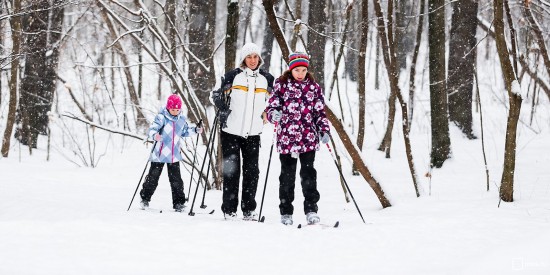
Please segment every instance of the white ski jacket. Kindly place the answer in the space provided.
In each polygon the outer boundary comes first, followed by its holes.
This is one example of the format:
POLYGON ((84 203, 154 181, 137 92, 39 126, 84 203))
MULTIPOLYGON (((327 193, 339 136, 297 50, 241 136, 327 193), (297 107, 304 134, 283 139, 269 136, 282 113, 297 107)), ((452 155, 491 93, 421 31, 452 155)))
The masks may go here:
POLYGON ((274 78, 268 73, 260 69, 252 70, 248 68, 242 69, 238 68, 224 75, 225 84, 231 83, 231 88, 225 91, 226 97, 228 97, 228 106, 231 111, 227 119, 227 127, 221 130, 227 133, 244 137, 261 134, 263 127, 263 121, 262 114, 266 106, 266 102, 268 98, 269 94, 272 90, 274 78))

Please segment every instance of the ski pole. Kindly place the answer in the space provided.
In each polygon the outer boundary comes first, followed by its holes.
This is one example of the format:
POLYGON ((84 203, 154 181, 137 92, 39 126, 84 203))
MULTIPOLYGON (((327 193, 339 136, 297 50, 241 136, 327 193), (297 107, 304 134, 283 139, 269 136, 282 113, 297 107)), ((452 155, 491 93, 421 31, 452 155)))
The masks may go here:
MULTIPOLYGON (((139 181, 132 198, 127 210, 128 212, 130 208, 136 195, 144 175, 146 170, 149 163, 149 160, 148 160, 143 171, 139 181)), ((151 154, 152 154, 156 145, 157 141, 154 142, 150 155, 151 154)))
POLYGON ((272 141, 268 163, 264 185, 261 202, 260 207, 259 215, 258 218, 258 222, 262 222, 262 212, 263 206, 266 190, 270 168, 270 164, 271 162, 274 145, 276 140, 276 137, 277 121, 274 125, 274 133, 272 141))
MULTIPOLYGON (((191 192, 191 188, 193 177, 194 170, 195 166, 196 158, 198 148, 198 144, 200 136, 200 134, 197 134, 197 138, 195 147, 195 151, 194 151, 192 164, 191 171, 191 175, 190 179, 188 195, 186 199, 186 203, 189 199, 190 193, 191 192)), ((202 127, 202 119, 200 119, 198 125, 197 123, 197 127, 202 127)), ((200 175, 199 176, 200 178, 200 175)))
POLYGON ((207 146, 201 167, 201 169, 199 175, 199 180, 198 180, 192 203, 189 214, 190 216, 194 216, 195 214, 193 210, 194 205, 198 191, 198 189, 202 179, 201 175, 202 175, 208 154, 208 150, 209 150, 211 144, 213 144, 212 140, 213 138, 213 134, 214 134, 217 127, 217 123, 219 115, 219 110, 218 110, 215 117, 210 134, 209 141, 208 139, 207 146))
POLYGON ((336 157, 334 156, 331 148, 329 144, 327 143, 326 142, 326 147, 327 147, 332 157, 342 179, 351 197, 360 216, 363 222, 366 223, 353 195, 344 177, 341 169, 338 165, 336 157))
MULTIPOLYGON (((210 178, 209 177, 211 164, 212 162, 212 155, 214 147, 215 146, 211 146, 209 154, 208 164, 207 166, 206 179, 210 178)), ((204 209, 208 206, 204 204, 207 186, 206 182, 203 189, 202 201, 200 207, 202 209, 204 209)), ((216 137, 216 135, 214 135, 212 143, 213 145, 216 137)))

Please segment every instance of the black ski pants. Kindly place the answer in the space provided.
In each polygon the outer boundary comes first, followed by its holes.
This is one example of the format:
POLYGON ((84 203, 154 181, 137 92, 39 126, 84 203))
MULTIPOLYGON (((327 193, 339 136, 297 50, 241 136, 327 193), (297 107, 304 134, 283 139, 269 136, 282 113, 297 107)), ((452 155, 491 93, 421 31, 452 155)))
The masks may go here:
POLYGON ((243 176, 242 183, 241 210, 244 212, 255 211, 257 204, 255 198, 258 184, 259 174, 258 162, 260 145, 260 136, 258 135, 243 137, 231 134, 221 131, 221 143, 223 162, 222 166, 223 174, 223 198, 222 209, 223 213, 236 213, 238 205, 239 191, 239 185, 241 170, 241 154, 242 156, 242 172, 243 176))
MULTIPOLYGON (((168 174, 169 180, 171 187, 173 207, 175 208, 176 204, 184 204, 185 200, 183 181, 181 177, 179 162, 173 163, 166 163, 168 170, 168 174)), ((157 188, 159 179, 165 163, 155 162, 151 162, 150 170, 143 185, 143 187, 140 193, 141 198, 146 201, 150 201, 152 196, 157 188)))
MULTIPOLYGON (((317 203, 320 199, 320 195, 317 189, 317 174, 314 167, 315 155, 315 151, 311 151, 299 154, 299 158, 301 166, 300 173, 302 191, 304 198, 304 213, 314 212, 318 211, 317 203)), ((279 206, 281 215, 292 215, 294 210, 293 203, 295 195, 295 184, 297 164, 298 159, 292 157, 291 154, 280 154, 281 168, 279 192, 280 205, 279 206)))

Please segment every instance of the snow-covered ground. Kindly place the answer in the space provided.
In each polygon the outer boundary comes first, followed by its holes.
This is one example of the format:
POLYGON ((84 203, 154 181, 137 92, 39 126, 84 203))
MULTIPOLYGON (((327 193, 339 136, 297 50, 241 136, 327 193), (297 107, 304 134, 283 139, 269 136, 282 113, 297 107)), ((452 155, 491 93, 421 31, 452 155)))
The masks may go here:
MULTIPOLYGON (((536 135, 525 132, 519 139, 514 203, 502 203, 498 209, 498 184, 500 177, 502 132, 487 133, 489 142, 488 156, 491 173, 491 190, 486 192, 485 175, 479 140, 467 141, 452 127, 453 157, 442 169, 433 172, 430 192, 429 180, 422 175, 427 172, 424 160, 419 156, 417 166, 423 191, 421 198, 416 198, 403 152, 401 135, 396 130, 392 160, 383 158, 383 154, 375 150, 377 141, 373 139, 364 155, 370 168, 383 187, 393 206, 384 210, 363 178, 351 176, 348 160, 344 161, 346 178, 368 224, 363 224, 352 202, 346 205, 333 160, 325 148, 318 152, 316 164, 321 195, 319 215, 324 223, 341 222, 338 229, 309 227, 299 230, 294 226, 285 227, 279 223, 277 188, 280 163, 274 153, 264 207, 266 222, 224 221, 220 209, 222 191, 208 191, 205 199, 209 209, 217 210, 213 215, 199 214, 193 217, 171 211, 170 191, 165 170, 151 204, 152 208, 163 209, 163 214, 138 210, 136 200, 130 212, 125 211, 146 161, 149 150, 138 141, 126 141, 121 149, 119 136, 110 140, 109 151, 97 168, 79 168, 54 152, 47 163, 45 146, 39 146, 31 158, 25 147, 13 146, 10 157, 0 159, 0 274, 304 274, 550 274, 550 156, 548 152, 549 131, 536 135)), ((262 138, 261 167, 266 167, 270 149, 272 128, 268 126, 262 138)), ((295 224, 304 223, 301 192, 298 184, 295 204, 295 224)), ((416 156, 427 155, 427 146, 422 145, 426 139, 416 138, 416 156)), ((262 169, 257 199, 260 200, 266 169, 262 169)), ((189 173, 183 172, 187 192, 189 173)))

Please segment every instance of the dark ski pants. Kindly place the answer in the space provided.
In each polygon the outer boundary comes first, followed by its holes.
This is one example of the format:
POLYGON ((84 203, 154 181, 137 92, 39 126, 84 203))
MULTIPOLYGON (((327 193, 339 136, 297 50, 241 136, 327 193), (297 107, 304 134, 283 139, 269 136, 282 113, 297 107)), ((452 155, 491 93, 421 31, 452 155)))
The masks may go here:
MULTIPOLYGON (((181 177, 180 171, 179 162, 173 163, 166 163, 168 170, 168 174, 169 180, 171 187, 173 207, 175 208, 176 204, 184 204, 185 200, 183 181, 181 177)), ((150 170, 143 185, 143 187, 140 193, 141 198, 146 201, 150 201, 153 194, 157 188, 159 179, 165 163, 155 162, 151 162, 150 170)))
MULTIPOLYGON (((314 212, 318 211, 317 203, 320 199, 320 195, 317 189, 317 174, 314 167, 315 151, 310 151, 305 153, 299 154, 299 158, 301 166, 300 173, 302 191, 304 198, 304 213, 314 212)), ((280 205, 279 206, 281 215, 292 215, 294 210, 293 206, 296 174, 297 164, 297 159, 292 157, 291 154, 280 154, 281 168, 279 192, 280 205)))
POLYGON ((239 194, 239 185, 241 170, 241 154, 242 156, 242 170, 243 174, 242 185, 241 210, 244 212, 255 211, 257 204, 255 198, 258 184, 259 174, 258 162, 260 145, 260 135, 249 136, 246 138, 221 131, 221 143, 223 162, 222 166, 223 174, 223 198, 222 209, 223 213, 234 213, 237 211, 239 194))

